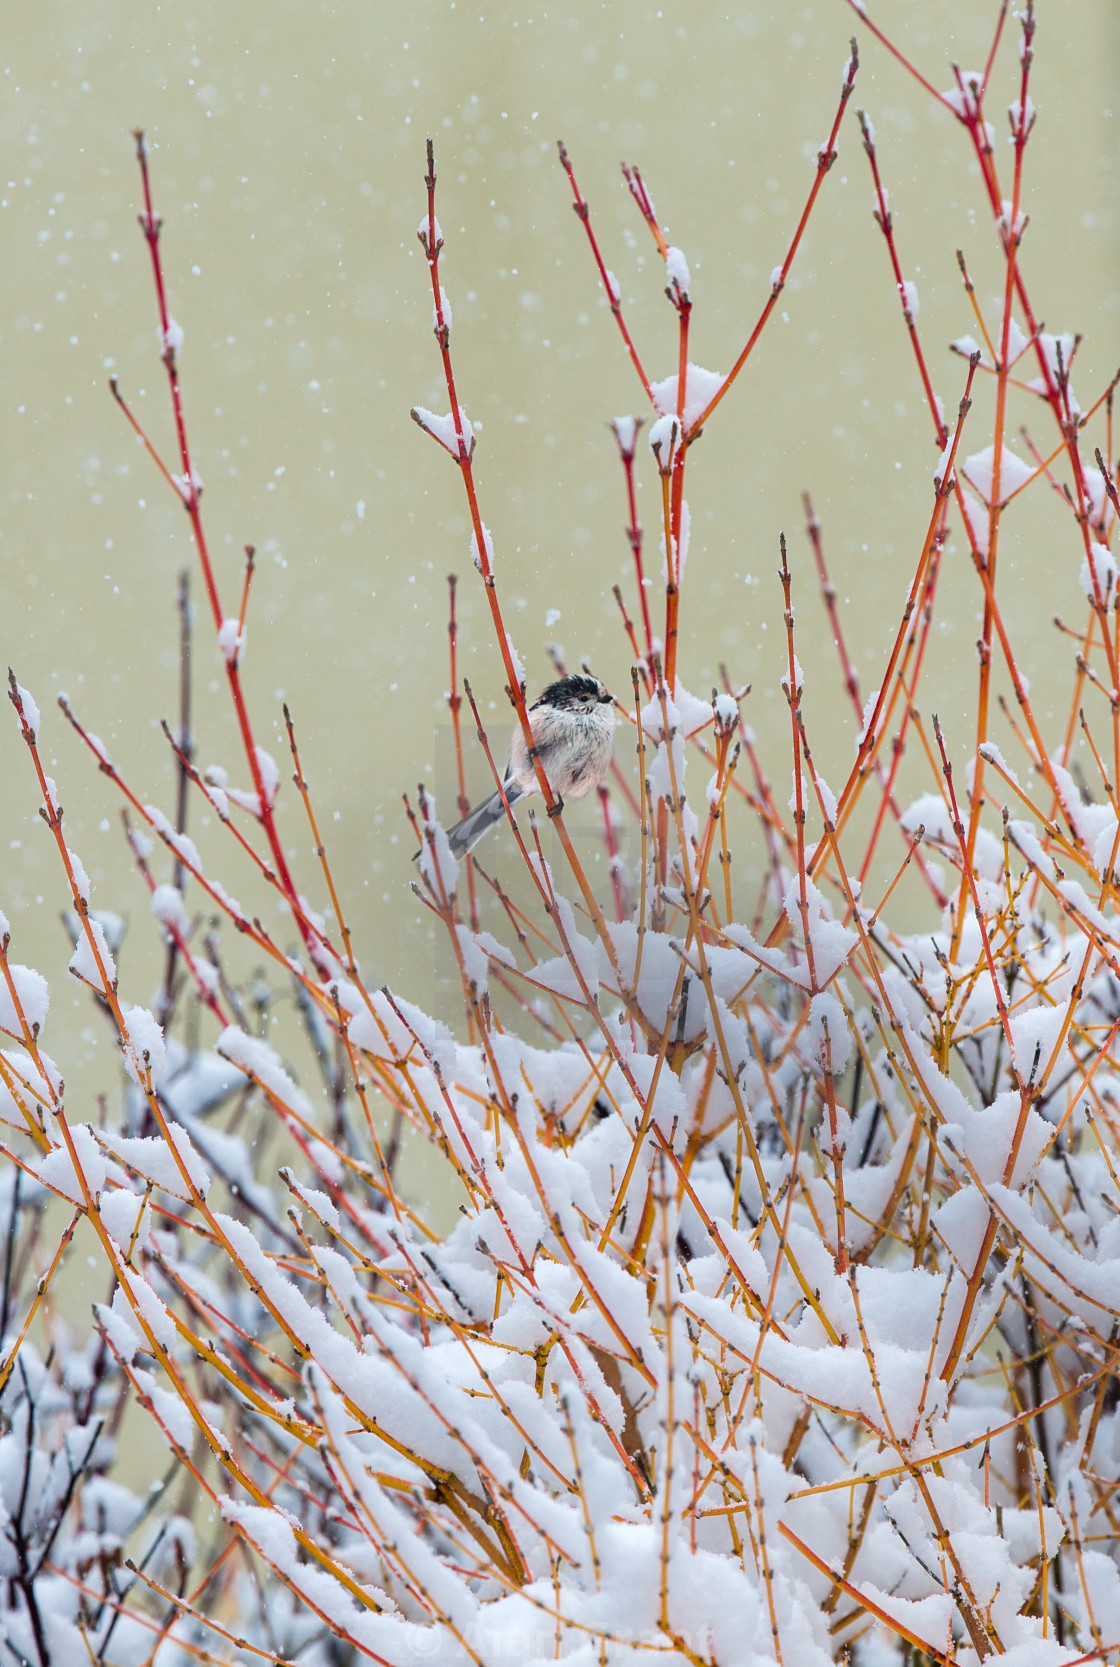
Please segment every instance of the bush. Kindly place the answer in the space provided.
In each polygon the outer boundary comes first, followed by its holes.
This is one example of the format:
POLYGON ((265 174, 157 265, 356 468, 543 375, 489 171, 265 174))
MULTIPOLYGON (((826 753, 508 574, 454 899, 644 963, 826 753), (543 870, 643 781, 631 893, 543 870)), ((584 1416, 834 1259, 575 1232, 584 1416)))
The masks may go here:
MULTIPOLYGON (((320 863, 318 906, 303 897, 276 830, 281 768, 258 744, 240 676, 253 553, 236 609, 219 597, 188 440, 145 146, 138 150, 178 462, 153 461, 185 504, 251 785, 194 766, 187 723, 172 735, 182 786, 174 816, 142 802, 64 700, 65 714, 126 802, 130 843, 167 955, 153 1008, 126 1003, 117 980, 120 921, 98 911, 39 753, 40 711, 13 675, 10 692, 69 893, 77 976, 118 1034, 126 1080, 120 1105, 94 1123, 68 1120, 60 1075, 42 1048, 46 981, 14 961, 0 916, 0 1113, 12 1131, 3 1191, 3 1638, 18 1663, 242 1659, 778 1663, 1089 1659, 1120 1648, 1114 1493, 1120 1467, 1116 1401, 1118 916, 1120 643, 1111 385, 1081 406, 1070 383, 1078 342, 1037 322, 1022 253, 1034 19, 1027 6, 1013 79, 1008 172, 988 124, 1003 11, 987 68, 937 97, 969 146, 1004 265, 1002 306, 987 316, 964 272, 973 333, 956 341, 962 398, 950 413, 936 400, 867 115, 858 113, 889 264, 940 455, 881 685, 864 700, 848 652, 812 508, 807 531, 859 734, 854 762, 815 758, 803 710, 790 557, 780 541, 792 790, 787 809, 763 772, 737 684, 690 694, 678 644, 689 583, 688 461, 770 320, 843 133, 851 139, 856 43, 796 230, 738 360, 719 376, 691 363, 689 266, 666 240, 640 171, 625 176, 663 265, 680 338, 676 372, 650 379, 565 148, 567 184, 651 420, 615 420, 635 579, 618 608, 634 664, 632 690, 617 691, 618 761, 600 793, 609 888, 596 887, 538 760, 541 818, 520 804, 483 858, 455 861, 428 789, 411 804, 422 902, 442 925, 465 1011, 436 1018, 364 979, 288 717, 294 783, 320 863), (1001 536, 1048 482, 1062 494, 1082 592, 1068 717, 1055 727, 1033 707, 996 586, 1001 536), (976 736, 968 751, 917 704, 933 624, 981 597, 976 736), (294 954, 231 896, 186 834, 190 796, 202 798, 299 931, 294 954), (116 1282, 85 1338, 64 1327, 53 1299, 84 1217, 116 1282), (438 1149, 458 1188, 458 1219, 441 1234, 400 1188, 395 1168, 406 1129, 438 1149), (217 916, 294 992, 299 1034, 254 1023, 269 995, 241 982, 209 919, 217 916), (146 1501, 123 1485, 126 1438, 143 1412, 173 1455, 146 1501), (651 579, 634 486, 643 470, 658 488, 661 577, 651 579), (1032 403, 1054 427, 1049 445, 1011 449, 1015 413, 1032 403), (943 570, 950 528, 970 552, 977 592, 943 570), (288 1066, 315 1059, 327 1096, 321 1113, 288 1066), (758 895, 735 878, 732 850, 762 853, 758 895), (912 803, 901 797, 906 753, 926 778, 912 803), (983 381, 995 394, 990 433, 971 405, 983 381)), ((514 722, 531 744, 528 698, 473 467, 475 435, 455 381, 431 145, 421 225, 450 412, 413 415, 458 467, 514 722)), ((502 774, 459 666, 452 580, 449 698, 463 814, 465 695, 496 783, 502 774)))

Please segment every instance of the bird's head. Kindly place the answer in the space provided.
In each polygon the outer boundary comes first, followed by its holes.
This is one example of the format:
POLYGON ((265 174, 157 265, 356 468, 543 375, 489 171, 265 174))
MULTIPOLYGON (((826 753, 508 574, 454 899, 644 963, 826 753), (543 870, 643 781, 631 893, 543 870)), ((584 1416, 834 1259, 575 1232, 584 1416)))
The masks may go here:
POLYGON ((536 703, 535 707, 551 706, 557 709, 580 713, 591 713, 598 705, 613 704, 613 697, 596 677, 581 673, 565 676, 545 689, 536 703))

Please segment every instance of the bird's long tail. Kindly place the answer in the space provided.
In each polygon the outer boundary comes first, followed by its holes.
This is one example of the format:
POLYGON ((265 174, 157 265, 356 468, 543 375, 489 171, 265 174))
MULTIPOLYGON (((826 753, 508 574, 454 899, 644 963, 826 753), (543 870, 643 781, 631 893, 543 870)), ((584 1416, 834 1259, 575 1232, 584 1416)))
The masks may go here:
MULTIPOLYGON (((504 818, 505 812, 501 793, 496 789, 493 794, 447 831, 451 852, 456 859, 460 859, 469 853, 481 838, 494 826, 504 818)), ((512 782, 505 786, 506 801, 512 806, 523 794, 512 782)))

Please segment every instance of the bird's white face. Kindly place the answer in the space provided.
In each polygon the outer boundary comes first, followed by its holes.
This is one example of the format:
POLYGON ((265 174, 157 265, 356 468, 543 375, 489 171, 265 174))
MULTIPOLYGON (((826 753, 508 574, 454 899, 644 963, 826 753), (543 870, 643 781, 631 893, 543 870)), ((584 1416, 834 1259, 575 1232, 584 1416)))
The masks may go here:
POLYGON ((577 706, 585 712, 591 712, 599 705, 610 699, 603 685, 597 683, 594 692, 581 693, 577 697, 577 706))

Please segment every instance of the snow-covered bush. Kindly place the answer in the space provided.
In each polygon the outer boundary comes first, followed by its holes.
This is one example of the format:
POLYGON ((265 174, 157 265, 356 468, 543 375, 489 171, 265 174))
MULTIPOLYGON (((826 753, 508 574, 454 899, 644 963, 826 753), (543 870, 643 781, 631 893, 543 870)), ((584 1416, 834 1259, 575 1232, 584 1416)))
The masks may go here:
MULTIPOLYGON (((911 557, 881 686, 865 699, 847 655, 815 517, 808 529, 860 733, 854 761, 816 757, 803 711, 789 560, 781 542, 792 795, 765 779, 736 687, 689 693, 678 628, 688 593, 688 460, 709 421, 735 421, 729 395, 772 313, 840 143, 854 137, 855 44, 800 220, 740 357, 720 375, 690 363, 691 280, 636 169, 625 177, 662 258, 681 345, 672 375, 648 374, 566 151, 560 159, 650 421, 615 420, 635 566, 634 605, 618 598, 634 664, 633 691, 616 691, 621 744, 602 808, 610 887, 597 892, 542 775, 552 863, 529 812, 478 861, 455 862, 427 792, 414 810, 422 898, 445 927, 466 1010, 438 1017, 365 982, 289 723, 294 776, 321 871, 295 875, 274 821, 282 769, 257 743, 240 676, 246 615, 221 601, 191 459, 145 148, 138 148, 179 457, 162 471, 185 503, 250 785, 195 768, 186 736, 171 736, 185 788, 175 818, 142 801, 68 706, 63 710, 127 803, 135 860, 168 954, 156 1010, 129 1003, 117 982, 118 920, 97 912, 40 755, 36 700, 12 678, 11 696, 70 896, 74 973, 116 1028, 126 1077, 120 1105, 92 1123, 43 1049, 49 992, 0 930, 0 1114, 7 1126, 0 1416, 0 1627, 8 1656, 20 1664, 237 1660, 779 1664, 1086 1660, 1120 1650, 1116 1515, 1120 1436, 1114 1380, 1120 1271, 1117 1033, 1120 1029, 1120 645, 1110 387, 1079 403, 1069 380, 1079 338, 1044 332, 1033 311, 1022 201, 1034 21, 1028 4, 1013 70, 1009 150, 997 150, 988 117, 1002 58, 936 96, 969 147, 1004 266, 1003 309, 987 317, 965 277, 973 329, 942 368, 960 382, 951 409, 938 401, 888 210, 870 119, 859 115, 887 262, 926 391, 932 446, 926 535, 911 557), (1068 722, 1035 712, 1002 608, 996 566, 1005 519, 1025 512, 1049 480, 1065 492, 1070 596, 1081 606, 1068 722), (976 737, 968 749, 918 709, 919 684, 935 620, 981 606, 976 737), (290 955, 208 868, 185 830, 191 794, 202 797, 295 921, 302 949, 290 955), (258 1035, 248 995, 225 972, 199 916, 219 914, 296 993, 296 1033, 258 1035), (455 1228, 439 1235, 399 1187, 394 1164, 405 1124, 441 1153, 460 1190, 455 1228), (112 1285, 85 1340, 65 1328, 51 1299, 75 1232, 95 1237, 112 1285), (145 1501, 114 1479, 124 1433, 152 1420, 173 1464, 145 1501), (660 502, 661 581, 649 578, 633 483, 644 470, 660 502), (1027 401, 1053 426, 1049 449, 1018 457, 1007 441, 1027 401), (329 1091, 327 1116, 288 1068, 309 1040, 329 1091), (925 882, 918 931, 891 927, 899 879, 925 882), (747 896, 730 858, 752 842, 766 854, 761 893, 747 896), (941 574, 950 528, 970 553, 976 588, 941 574), (928 775, 913 803, 900 798, 905 753, 928 775), (970 402, 982 378, 995 389, 990 431, 970 402), (483 895, 499 904, 505 938, 481 929, 483 895), (1078 718, 1096 775, 1073 775, 1078 718), (1017 697, 1005 721, 994 712, 997 672, 1017 697), (175 1516, 160 1514, 170 1479, 182 1484, 175 1516), (640 859, 621 854, 625 817, 640 859)), ((518 725, 528 726, 526 695, 476 473, 468 389, 455 384, 432 151, 421 225, 450 414, 413 413, 459 469, 473 530, 471 548, 518 725)), ((462 765, 462 689, 451 631, 451 715, 462 765)))

